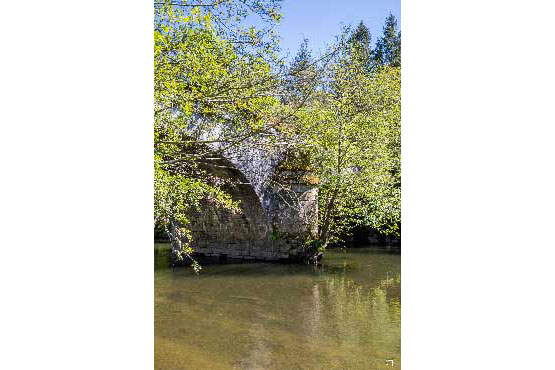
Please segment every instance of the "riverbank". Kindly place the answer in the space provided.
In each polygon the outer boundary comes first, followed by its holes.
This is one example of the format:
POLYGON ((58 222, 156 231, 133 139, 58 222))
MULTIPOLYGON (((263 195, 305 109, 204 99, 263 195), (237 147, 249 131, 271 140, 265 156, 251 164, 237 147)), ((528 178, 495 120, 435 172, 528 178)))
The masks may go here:
MULTIPOLYGON (((264 260, 252 258, 248 259, 230 258, 223 258, 219 256, 206 256, 199 254, 195 254, 194 257, 201 265, 224 264, 259 263, 269 263, 290 264, 299 263, 302 261, 293 259, 269 260, 264 260)), ((360 245, 348 247, 345 251, 337 247, 329 247, 324 253, 324 260, 329 253, 335 254, 350 253, 380 253, 401 255, 401 250, 400 245, 382 245, 377 244, 373 245, 368 245, 364 246, 360 245)), ((167 268, 172 266, 171 245, 169 242, 154 242, 154 249, 155 268, 167 268)), ((189 266, 188 261, 183 261, 177 266, 189 266)))

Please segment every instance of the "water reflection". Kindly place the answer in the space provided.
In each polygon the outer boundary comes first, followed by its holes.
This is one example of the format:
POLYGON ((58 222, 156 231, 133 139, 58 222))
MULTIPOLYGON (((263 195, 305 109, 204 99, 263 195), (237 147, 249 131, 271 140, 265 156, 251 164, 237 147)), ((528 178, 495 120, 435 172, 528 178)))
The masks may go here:
POLYGON ((155 368, 163 369, 391 369, 386 360, 394 360, 394 368, 400 368, 400 256, 358 252, 346 254, 328 253, 322 268, 302 265, 257 264, 204 266, 201 277, 194 276, 188 269, 156 269, 155 274, 155 368))

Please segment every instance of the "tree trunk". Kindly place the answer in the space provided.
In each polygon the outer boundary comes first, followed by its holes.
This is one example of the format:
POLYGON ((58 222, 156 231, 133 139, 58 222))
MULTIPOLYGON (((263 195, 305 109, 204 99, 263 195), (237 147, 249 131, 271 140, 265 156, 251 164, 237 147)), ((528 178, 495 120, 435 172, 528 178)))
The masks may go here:
POLYGON ((327 205, 325 212, 321 231, 320 236, 320 241, 322 245, 327 246, 327 243, 329 228, 331 222, 331 218, 333 214, 333 209, 335 201, 339 191, 339 186, 336 186, 331 198, 327 205))

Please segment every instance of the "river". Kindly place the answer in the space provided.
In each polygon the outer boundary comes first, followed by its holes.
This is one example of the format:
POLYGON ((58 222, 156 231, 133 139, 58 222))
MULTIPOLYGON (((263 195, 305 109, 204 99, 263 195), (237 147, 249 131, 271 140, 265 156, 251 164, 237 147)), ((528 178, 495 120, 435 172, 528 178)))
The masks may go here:
POLYGON ((155 369, 215 370, 222 369, 361 369, 385 369, 400 368, 401 326, 401 255, 367 249, 349 249, 346 254, 339 251, 326 251, 323 266, 293 264, 259 263, 204 265, 198 277, 188 268, 170 269, 167 263, 167 245, 157 244, 155 248, 154 296, 155 312, 155 369))

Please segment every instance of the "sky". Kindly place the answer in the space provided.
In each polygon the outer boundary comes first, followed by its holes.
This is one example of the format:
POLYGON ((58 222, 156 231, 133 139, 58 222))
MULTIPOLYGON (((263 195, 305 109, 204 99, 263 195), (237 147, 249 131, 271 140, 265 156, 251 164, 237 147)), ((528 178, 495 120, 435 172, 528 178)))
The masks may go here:
POLYGON ((341 23, 355 27, 362 20, 370 30, 372 37, 372 47, 380 35, 386 18, 390 12, 397 18, 399 31, 401 27, 401 0, 283 0, 282 7, 283 18, 278 29, 281 36, 281 55, 285 56, 289 53, 289 60, 293 59, 304 37, 309 39, 309 46, 313 51, 313 56, 317 56, 321 52, 325 51, 326 44, 330 44, 341 31, 341 23))

